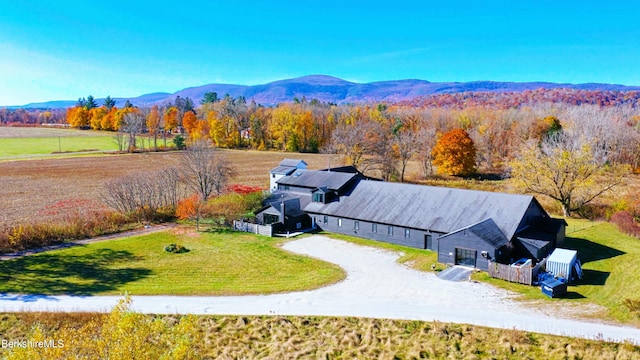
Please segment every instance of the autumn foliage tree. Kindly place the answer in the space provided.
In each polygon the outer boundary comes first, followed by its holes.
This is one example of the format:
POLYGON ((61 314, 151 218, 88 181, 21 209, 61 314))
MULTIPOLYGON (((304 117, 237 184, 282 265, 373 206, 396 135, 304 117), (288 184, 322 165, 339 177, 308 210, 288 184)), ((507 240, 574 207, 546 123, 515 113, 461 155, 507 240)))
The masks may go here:
POLYGON ((598 162, 590 145, 569 137, 565 134, 561 134, 546 139, 540 144, 531 141, 522 151, 519 157, 511 162, 511 175, 517 185, 524 190, 533 194, 546 195, 560 203, 564 216, 571 216, 572 212, 578 211, 584 206, 621 183, 626 173, 625 167, 598 162))
POLYGON ((176 217, 181 220, 194 220, 196 223, 196 231, 199 231, 199 225, 200 221, 203 216, 206 203, 202 201, 201 196, 195 194, 179 201, 176 211, 176 217))
POLYGON ((476 148, 473 141, 464 129, 458 128, 450 131, 444 134, 439 138, 432 151, 433 163, 437 168, 437 173, 459 176, 467 176, 475 173, 475 168, 476 148))

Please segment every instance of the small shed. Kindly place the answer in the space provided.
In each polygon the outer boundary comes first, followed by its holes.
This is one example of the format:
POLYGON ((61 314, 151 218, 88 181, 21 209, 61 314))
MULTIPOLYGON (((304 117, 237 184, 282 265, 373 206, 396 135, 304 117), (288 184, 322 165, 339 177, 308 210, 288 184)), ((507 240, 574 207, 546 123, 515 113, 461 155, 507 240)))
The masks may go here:
POLYGON ((577 251, 568 249, 556 248, 548 258, 546 264, 546 271, 557 277, 563 277, 567 279, 567 281, 571 281, 575 274, 580 278, 582 273, 580 263, 577 257, 577 251))

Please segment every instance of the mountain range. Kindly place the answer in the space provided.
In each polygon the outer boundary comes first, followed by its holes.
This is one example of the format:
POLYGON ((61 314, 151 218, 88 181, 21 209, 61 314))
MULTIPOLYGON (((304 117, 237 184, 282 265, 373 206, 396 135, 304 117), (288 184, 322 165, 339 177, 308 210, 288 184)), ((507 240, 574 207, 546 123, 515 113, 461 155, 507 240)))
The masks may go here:
MULTIPOLYGON (((527 90, 566 88, 568 89, 591 90, 626 91, 640 90, 640 86, 631 86, 596 83, 575 84, 544 82, 507 82, 485 81, 463 82, 435 82, 413 79, 360 83, 352 82, 326 75, 311 75, 302 77, 276 81, 261 85, 212 84, 188 88, 172 93, 152 93, 133 98, 115 98, 117 107, 121 107, 127 99, 136 106, 149 106, 155 104, 172 103, 178 95, 183 98, 190 97, 197 105, 206 92, 216 92, 221 99, 226 93, 234 97, 243 96, 249 101, 268 106, 283 102, 290 102, 296 97, 335 103, 350 103, 388 101, 399 101, 427 95, 466 92, 521 92, 527 90)), ((17 106, 14 108, 64 108, 74 106, 77 100, 58 100, 17 106)), ((103 99, 97 99, 97 103, 101 104, 103 99)))

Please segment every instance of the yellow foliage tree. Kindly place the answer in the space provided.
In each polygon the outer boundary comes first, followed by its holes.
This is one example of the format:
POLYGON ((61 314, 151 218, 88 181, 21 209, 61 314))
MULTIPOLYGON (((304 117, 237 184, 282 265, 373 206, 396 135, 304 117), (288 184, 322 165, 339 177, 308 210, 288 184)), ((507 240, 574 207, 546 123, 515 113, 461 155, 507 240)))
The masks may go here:
POLYGON ((67 123, 72 127, 76 128, 85 127, 89 126, 89 120, 90 118, 89 111, 83 107, 73 107, 67 109, 66 116, 67 123))
POLYGON ((599 196, 621 183, 628 169, 624 167, 601 164, 597 162, 589 145, 577 143, 563 136, 548 137, 541 145, 532 140, 521 152, 520 156, 515 160, 511 162, 511 175, 517 185, 525 191, 550 197, 561 204, 564 216, 569 216, 599 196))
POLYGON ((473 141, 464 129, 458 128, 450 131, 442 135, 438 140, 432 151, 433 163, 437 168, 437 173, 442 174, 461 176, 467 176, 472 174, 476 171, 475 167, 476 149, 473 141))

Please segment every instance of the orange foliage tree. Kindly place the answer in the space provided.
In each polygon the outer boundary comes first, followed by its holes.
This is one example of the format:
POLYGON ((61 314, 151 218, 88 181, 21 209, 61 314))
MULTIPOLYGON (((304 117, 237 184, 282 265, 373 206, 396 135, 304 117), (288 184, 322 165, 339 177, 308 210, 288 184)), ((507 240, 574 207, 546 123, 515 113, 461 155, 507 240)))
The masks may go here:
POLYGON ((88 110, 83 107, 75 106, 77 107, 68 108, 66 116, 67 122, 69 125, 75 128, 87 127, 90 123, 90 114, 89 110, 88 110))
POLYGON ((195 194, 178 202, 178 205, 176 209, 176 215, 179 219, 184 220, 196 220, 196 230, 199 231, 199 222, 203 215, 204 209, 206 203, 201 200, 201 197, 195 194))
POLYGON ((432 151, 433 163, 437 168, 438 174, 444 174, 460 176, 467 176, 475 173, 475 167, 476 149, 473 141, 464 129, 458 128, 450 131, 442 135, 438 140, 432 151))
POLYGON ((199 122, 195 114, 191 111, 187 111, 184 115, 182 120, 183 126, 190 138, 197 138, 198 136, 198 128, 199 122))

